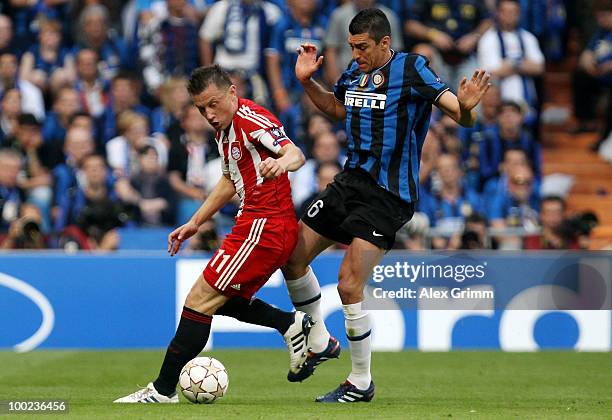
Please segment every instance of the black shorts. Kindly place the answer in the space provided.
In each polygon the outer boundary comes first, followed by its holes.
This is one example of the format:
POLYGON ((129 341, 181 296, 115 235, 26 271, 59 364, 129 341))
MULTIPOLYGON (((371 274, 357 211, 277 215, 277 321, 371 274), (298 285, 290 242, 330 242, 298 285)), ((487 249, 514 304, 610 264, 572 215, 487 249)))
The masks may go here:
POLYGON ((335 176, 334 181, 327 186, 325 190, 318 194, 302 216, 302 221, 319 234, 334 241, 349 245, 354 237, 363 239, 383 249, 391 249, 395 241, 395 234, 401 227, 411 219, 414 213, 414 203, 405 202, 395 195, 378 185, 368 173, 360 169, 346 169, 335 176))

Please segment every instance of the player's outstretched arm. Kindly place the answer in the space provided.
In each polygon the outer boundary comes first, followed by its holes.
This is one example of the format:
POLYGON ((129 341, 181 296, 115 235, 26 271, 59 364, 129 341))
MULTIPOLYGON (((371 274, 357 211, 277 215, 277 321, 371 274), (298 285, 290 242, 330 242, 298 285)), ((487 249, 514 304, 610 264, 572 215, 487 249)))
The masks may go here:
POLYGON ((346 116, 346 112, 343 106, 336 99, 333 93, 325 89, 318 83, 311 78, 316 73, 323 63, 323 56, 317 57, 317 47, 311 44, 303 44, 297 49, 298 57, 295 68, 296 76, 303 86, 306 93, 317 107, 323 112, 331 118, 335 120, 343 120, 346 116))
POLYGON ((235 186, 228 175, 223 175, 211 193, 201 206, 187 223, 174 230, 168 237, 168 251, 172 257, 179 251, 183 242, 196 234, 200 226, 205 222, 212 218, 212 216, 236 194, 235 186))
POLYGON ((260 164, 260 171, 262 176, 266 178, 274 178, 279 176, 288 171, 293 172, 305 164, 305 158, 301 150, 293 144, 286 144, 279 152, 280 157, 276 159, 269 157, 260 164))
POLYGON ((438 107, 462 126, 469 127, 473 125, 477 118, 476 112, 474 109, 488 89, 490 85, 489 81, 490 76, 486 71, 477 69, 469 80, 464 77, 460 84, 456 96, 449 90, 442 94, 437 103, 438 107))

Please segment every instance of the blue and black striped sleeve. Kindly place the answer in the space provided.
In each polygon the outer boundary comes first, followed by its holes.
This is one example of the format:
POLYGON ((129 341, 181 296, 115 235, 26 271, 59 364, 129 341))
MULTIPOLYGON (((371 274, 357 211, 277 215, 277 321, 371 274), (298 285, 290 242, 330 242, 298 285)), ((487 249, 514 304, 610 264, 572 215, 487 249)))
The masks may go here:
POLYGON ((344 103, 344 94, 345 94, 348 87, 348 82, 350 79, 347 74, 349 70, 346 70, 340 77, 336 83, 334 87, 334 95, 336 99, 343 103, 344 103))
POLYGON ((443 82, 441 80, 429 66, 428 61, 424 56, 416 55, 413 67, 408 70, 412 73, 409 78, 413 90, 422 98, 432 103, 435 103, 445 91, 449 90, 449 87, 443 82))
POLYGON ((351 78, 354 72, 353 67, 354 62, 352 61, 347 68, 342 74, 337 82, 334 87, 334 94, 337 100, 344 104, 344 97, 350 83, 351 78))

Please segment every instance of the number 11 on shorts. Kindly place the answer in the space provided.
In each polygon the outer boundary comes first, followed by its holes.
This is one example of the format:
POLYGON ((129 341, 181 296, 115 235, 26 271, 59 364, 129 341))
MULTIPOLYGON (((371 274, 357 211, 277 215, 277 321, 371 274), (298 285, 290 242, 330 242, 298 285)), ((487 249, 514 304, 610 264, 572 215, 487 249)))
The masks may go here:
POLYGON ((210 265, 211 269, 212 268, 218 273, 220 272, 229 259, 231 255, 224 255, 225 251, 224 249, 219 249, 217 253, 217 254, 211 262, 210 265), (219 265, 215 267, 216 262, 218 261, 221 256, 221 259, 219 265))

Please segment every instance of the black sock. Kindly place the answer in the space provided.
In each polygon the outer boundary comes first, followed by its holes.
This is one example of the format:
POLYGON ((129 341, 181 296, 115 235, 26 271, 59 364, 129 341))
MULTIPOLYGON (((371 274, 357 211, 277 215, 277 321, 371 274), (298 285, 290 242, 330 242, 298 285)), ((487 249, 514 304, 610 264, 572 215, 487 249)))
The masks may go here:
POLYGON ((211 326, 212 316, 200 313, 189 308, 184 307, 176 333, 168 348, 158 377, 153 383, 156 390, 163 395, 169 396, 175 393, 180 373, 185 364, 197 356, 204 348, 208 340, 211 326))
POLYGON ((286 312, 274 307, 263 301, 256 298, 250 301, 242 297, 234 296, 228 300, 225 304, 216 311, 216 315, 224 315, 232 317, 240 321, 276 329, 282 336, 287 331, 289 327, 294 321, 294 314, 291 312, 286 312))

